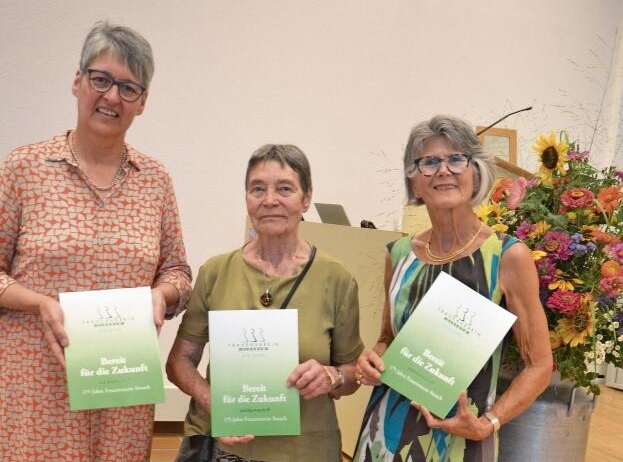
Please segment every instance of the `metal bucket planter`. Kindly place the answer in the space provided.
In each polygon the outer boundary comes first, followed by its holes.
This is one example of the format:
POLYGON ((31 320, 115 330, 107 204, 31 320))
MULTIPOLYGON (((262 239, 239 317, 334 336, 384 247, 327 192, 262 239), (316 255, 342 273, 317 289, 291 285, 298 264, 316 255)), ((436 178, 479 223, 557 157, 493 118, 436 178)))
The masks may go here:
MULTIPOLYGON (((524 413, 501 428, 500 435, 499 462, 584 462, 591 418, 595 403, 595 397, 589 394, 582 388, 573 388, 570 382, 560 380, 559 375, 554 374, 550 385, 524 413)), ((503 370, 498 381, 499 394, 507 389, 514 375, 503 370)))

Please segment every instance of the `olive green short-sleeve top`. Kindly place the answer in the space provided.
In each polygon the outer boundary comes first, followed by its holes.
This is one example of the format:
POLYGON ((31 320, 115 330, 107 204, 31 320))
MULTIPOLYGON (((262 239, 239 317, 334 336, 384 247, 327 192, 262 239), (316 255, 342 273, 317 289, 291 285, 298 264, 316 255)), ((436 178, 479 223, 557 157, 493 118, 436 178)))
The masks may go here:
MULTIPOLYGON (((357 284, 354 278, 339 262, 319 249, 313 262, 286 309, 298 309, 299 331, 299 359, 301 363, 313 358, 324 364, 336 365, 350 362, 356 359, 363 349, 359 331, 359 308, 357 284)), ((178 337, 201 344, 209 343, 208 326, 208 310, 223 310, 264 309, 259 301, 268 284, 274 301, 270 308, 278 308, 289 292, 302 268, 293 276, 281 279, 265 277, 262 271, 255 268, 244 261, 241 248, 230 253, 213 257, 204 263, 200 268, 191 297, 179 328, 178 337)), ((293 437, 256 437, 250 444, 236 445, 236 453, 242 457, 273 462, 286 461, 340 461, 341 443, 333 399, 326 395, 309 401, 301 400, 301 423, 302 435, 293 437)), ((192 400, 186 422, 186 435, 209 434, 209 415, 192 400)))

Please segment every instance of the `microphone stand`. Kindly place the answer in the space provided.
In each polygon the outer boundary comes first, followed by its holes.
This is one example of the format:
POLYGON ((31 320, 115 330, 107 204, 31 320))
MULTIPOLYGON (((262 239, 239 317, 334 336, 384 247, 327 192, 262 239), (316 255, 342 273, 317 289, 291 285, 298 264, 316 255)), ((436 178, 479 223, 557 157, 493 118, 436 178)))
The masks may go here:
POLYGON ((477 137, 478 136, 496 125, 510 116, 524 111, 532 110, 532 106, 530 106, 507 114, 493 123, 476 133, 477 137))

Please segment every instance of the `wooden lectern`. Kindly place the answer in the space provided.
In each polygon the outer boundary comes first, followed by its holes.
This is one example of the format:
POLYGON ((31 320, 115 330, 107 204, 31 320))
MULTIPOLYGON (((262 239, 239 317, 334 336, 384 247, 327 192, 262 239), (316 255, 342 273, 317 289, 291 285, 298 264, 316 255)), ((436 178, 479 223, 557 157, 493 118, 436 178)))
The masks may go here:
MULTIPOLYGON (((403 236, 400 232, 309 222, 300 222, 300 233, 303 238, 342 262, 357 280, 359 291, 360 313, 360 329, 363 342, 368 349, 374 346, 380 331, 384 297, 383 281, 386 255, 386 244, 403 236)), ((362 386, 355 394, 343 397, 335 402, 342 435, 343 452, 349 456, 353 454, 363 416, 372 387, 362 386)))

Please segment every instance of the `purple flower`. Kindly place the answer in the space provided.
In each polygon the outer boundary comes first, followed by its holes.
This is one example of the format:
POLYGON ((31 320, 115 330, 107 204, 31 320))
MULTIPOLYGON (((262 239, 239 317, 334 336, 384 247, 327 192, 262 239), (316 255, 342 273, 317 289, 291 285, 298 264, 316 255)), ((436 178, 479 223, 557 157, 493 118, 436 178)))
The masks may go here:
POLYGON ((542 250, 548 253, 549 257, 561 260, 567 260, 574 254, 569 248, 571 241, 570 236, 566 233, 558 231, 548 231, 545 235, 541 243, 536 246, 538 250, 542 250))
POLYGON ((613 259, 623 264, 623 243, 619 243, 610 248, 610 253, 613 259))
POLYGON ((584 161, 588 159, 590 151, 576 152, 578 151, 571 151, 567 153, 567 158, 570 160, 577 160, 584 161))
POLYGON ((614 321, 619 323, 619 327, 617 331, 617 335, 619 335, 623 334, 623 314, 619 313, 613 317, 613 321, 614 321))
POLYGON ((554 262, 548 258, 544 258, 536 261, 537 270, 540 284, 541 287, 547 287, 550 283, 554 281, 556 266, 554 262))
POLYGON ((520 239, 524 240, 528 238, 531 233, 536 229, 536 225, 530 223, 526 221, 523 221, 518 227, 516 231, 515 230, 515 235, 520 239))
POLYGON ((588 248, 586 245, 580 244, 572 244, 569 248, 577 255, 583 255, 587 253, 588 253, 588 248))
POLYGON ((574 254, 579 255, 584 255, 596 249, 596 245, 592 242, 588 241, 583 243, 583 235, 579 233, 575 233, 569 237, 571 241, 569 245, 569 250, 573 252, 574 254))

